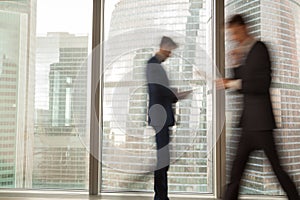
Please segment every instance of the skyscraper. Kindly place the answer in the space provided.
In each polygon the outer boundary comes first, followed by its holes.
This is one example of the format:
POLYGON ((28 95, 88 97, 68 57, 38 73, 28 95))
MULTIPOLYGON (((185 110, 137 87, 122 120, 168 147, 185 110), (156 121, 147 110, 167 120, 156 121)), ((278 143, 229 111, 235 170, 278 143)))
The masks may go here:
MULTIPOLYGON (((300 96, 299 57, 300 50, 299 46, 300 42, 299 28, 300 2, 288 0, 277 1, 267 0, 255 0, 251 1, 243 0, 228 0, 225 7, 227 16, 237 13, 243 13, 247 17, 251 34, 264 41, 268 44, 270 49, 273 63, 273 81, 271 90, 275 116, 278 128, 275 132, 279 151, 282 156, 282 164, 288 170, 299 187, 299 175, 300 166, 298 157, 299 153, 300 140, 299 107, 296 102, 300 101, 300 96)), ((245 173, 245 177, 242 192, 249 194, 273 194, 271 195, 284 194, 274 176, 270 165, 262 151, 259 151, 251 156, 248 168, 245 173)), ((238 111, 237 106, 241 101, 240 96, 233 95, 229 95, 227 108, 228 112, 227 116, 231 115, 230 120, 227 120, 227 133, 232 141, 229 141, 227 148, 229 164, 233 158, 234 152, 231 144, 235 143, 238 136, 238 131, 232 122, 238 122, 238 111)))
POLYGON ((33 179, 33 188, 51 188, 86 189, 88 186, 88 145, 86 142, 88 137, 87 126, 88 106, 87 92, 88 78, 88 67, 87 63, 88 55, 88 36, 78 36, 67 33, 48 33, 47 36, 37 37, 37 71, 36 108, 34 156, 33 179))
POLYGON ((36 0, 23 0, 21 1, 4 1, 0 2, 0 21, 1 25, 0 30, 0 89, 1 96, 0 101, 0 187, 9 188, 15 188, 30 187, 31 181, 32 146, 31 141, 33 137, 33 131, 34 117, 33 113, 34 109, 34 68, 35 58, 33 53, 35 42, 35 28, 36 0))

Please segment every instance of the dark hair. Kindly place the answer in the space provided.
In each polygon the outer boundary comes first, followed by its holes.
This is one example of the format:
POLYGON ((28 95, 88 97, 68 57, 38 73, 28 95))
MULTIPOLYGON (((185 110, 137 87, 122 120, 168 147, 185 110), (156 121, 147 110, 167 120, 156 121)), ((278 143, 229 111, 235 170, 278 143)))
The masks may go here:
POLYGON ((167 50, 172 50, 177 48, 178 46, 170 37, 164 36, 163 36, 161 40, 160 47, 161 48, 167 50))
POLYGON ((228 25, 229 27, 235 25, 243 26, 246 25, 245 20, 243 16, 244 15, 238 14, 231 16, 227 23, 227 27, 228 25))

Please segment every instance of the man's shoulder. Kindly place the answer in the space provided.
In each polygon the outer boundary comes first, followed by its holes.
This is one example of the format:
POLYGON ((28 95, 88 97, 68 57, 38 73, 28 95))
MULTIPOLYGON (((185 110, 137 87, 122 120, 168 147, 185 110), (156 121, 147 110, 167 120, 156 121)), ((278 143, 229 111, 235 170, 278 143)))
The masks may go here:
POLYGON ((267 47, 266 43, 260 40, 257 40, 255 44, 254 43, 253 48, 260 48, 267 49, 267 47))
POLYGON ((249 55, 264 55, 269 54, 269 52, 268 45, 264 42, 259 40, 257 41, 256 41, 254 45, 252 47, 249 53, 249 55))
POLYGON ((161 64, 157 58, 155 57, 157 56, 154 56, 150 58, 147 63, 147 72, 150 71, 148 72, 152 71, 152 72, 156 71, 160 71, 161 69, 161 64))

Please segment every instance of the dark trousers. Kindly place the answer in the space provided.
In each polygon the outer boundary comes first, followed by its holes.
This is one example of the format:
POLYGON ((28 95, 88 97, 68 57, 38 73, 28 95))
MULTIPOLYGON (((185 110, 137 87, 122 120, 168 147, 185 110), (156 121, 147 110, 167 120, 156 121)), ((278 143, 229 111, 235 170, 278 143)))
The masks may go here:
POLYGON ((154 173, 154 189, 155 193, 154 200, 168 200, 168 187, 167 172, 169 168, 170 161, 169 148, 169 129, 168 125, 163 127, 152 127, 155 129, 156 135, 157 156, 157 164, 156 169, 154 173))
POLYGON ((249 157, 250 153, 255 150, 262 149, 265 153, 271 164, 272 168, 280 183, 283 189, 286 193, 289 200, 298 200, 300 199, 295 185, 291 179, 288 175, 283 169, 280 164, 280 161, 277 152, 272 130, 268 131, 261 131, 251 132, 243 131, 238 147, 236 156, 233 162, 230 177, 230 181, 228 185, 223 200, 237 200, 239 191, 240 183, 245 167, 249 157))

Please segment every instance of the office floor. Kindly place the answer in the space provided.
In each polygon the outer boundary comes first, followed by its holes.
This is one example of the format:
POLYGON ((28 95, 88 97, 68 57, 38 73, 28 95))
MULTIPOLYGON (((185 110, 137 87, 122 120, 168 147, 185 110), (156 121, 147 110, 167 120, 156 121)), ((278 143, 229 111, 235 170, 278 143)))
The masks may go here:
MULTIPOLYGON (((96 197, 90 198, 92 197, 67 197, 63 196, 65 197, 42 197, 44 198, 38 197, 0 197, 0 200, 71 200, 69 199, 76 200, 151 200, 154 198, 142 197, 136 197, 132 198, 126 197, 127 198, 121 197, 116 197, 112 199, 110 198, 96 197)), ((179 198, 169 198, 172 200, 191 200, 187 198, 182 199, 180 198, 179 198)), ((200 200, 216 200, 214 199, 197 199, 200 200)))
MULTIPOLYGON (((0 200, 72 200, 121 200, 152 200, 153 198, 154 197, 146 196, 98 196, 78 195, 41 195, 43 194, 37 195, 13 195, 15 194, 4 195, 0 193, 0 200)), ((170 197, 170 200, 217 200, 215 199, 208 199, 190 198, 174 197, 170 197)))
MULTIPOLYGON (((59 193, 55 192, 56 193, 39 191, 39 192, 35 191, 29 192, 26 191, 25 193, 21 191, 11 191, 7 192, 7 191, 0 190, 0 200, 72 200, 126 200, 153 200, 153 195, 151 194, 129 193, 122 194, 112 193, 94 196, 90 196, 86 194, 70 193, 63 192, 59 193)), ((196 196, 178 196, 170 195, 170 200, 215 200, 217 199, 207 198, 200 198, 196 196)))
MULTIPOLYGON (((10 192, 0 190, 0 200, 72 200, 128 200, 153 200, 152 194, 129 193, 121 194, 111 193, 95 196, 90 196, 86 194, 70 193, 63 192, 59 193, 55 192, 55 193, 41 191, 39 192, 35 191, 31 192, 8 191, 10 192)), ((169 195, 170 200, 217 200, 219 199, 207 198, 202 198, 195 196, 183 196, 169 195)), ((251 197, 242 197, 239 199, 250 200, 286 200, 286 198, 281 196, 274 197, 262 196, 251 197)))

